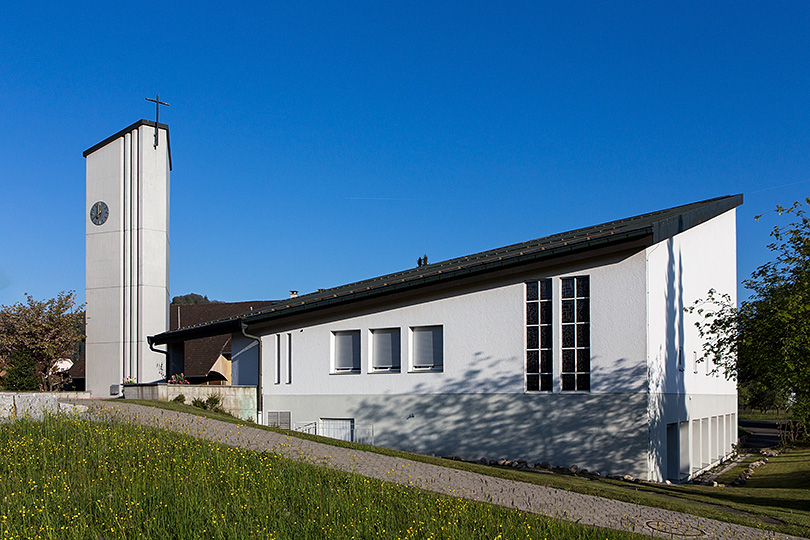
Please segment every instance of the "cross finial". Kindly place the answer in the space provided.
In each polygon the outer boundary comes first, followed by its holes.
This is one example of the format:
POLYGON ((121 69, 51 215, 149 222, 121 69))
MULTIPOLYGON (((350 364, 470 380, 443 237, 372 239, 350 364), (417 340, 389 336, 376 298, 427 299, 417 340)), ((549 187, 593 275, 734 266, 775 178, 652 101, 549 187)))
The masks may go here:
POLYGON ((154 99, 148 98, 144 98, 148 101, 156 104, 156 116, 155 125, 154 144, 154 148, 157 148, 158 144, 158 133, 159 111, 159 106, 162 105, 166 106, 170 106, 170 104, 163 102, 159 100, 159 93, 156 93, 156 98, 154 99))

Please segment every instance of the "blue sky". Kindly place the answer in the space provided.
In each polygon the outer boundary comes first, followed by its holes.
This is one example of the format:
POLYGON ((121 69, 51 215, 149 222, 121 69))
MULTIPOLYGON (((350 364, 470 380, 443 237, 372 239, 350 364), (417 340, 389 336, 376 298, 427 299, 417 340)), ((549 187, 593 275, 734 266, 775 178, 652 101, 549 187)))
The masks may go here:
POLYGON ((195 292, 226 301, 285 298, 290 289, 308 292, 408 268, 425 252, 433 262, 584 226, 726 194, 744 193, 746 203, 738 210, 738 274, 741 279, 770 257, 765 247, 771 227, 778 222, 773 212, 757 223, 753 217, 810 195, 810 7, 804 2, 551 3, 481 2, 136 3, 101 2, 47 3, 32 1, 6 6, 0 42, 0 175, 0 305, 23 300, 25 291, 43 299, 71 289, 84 301, 84 150, 139 119, 154 117, 154 107, 143 99, 156 93, 171 105, 159 117, 170 126, 173 162, 171 202, 171 295, 195 292))

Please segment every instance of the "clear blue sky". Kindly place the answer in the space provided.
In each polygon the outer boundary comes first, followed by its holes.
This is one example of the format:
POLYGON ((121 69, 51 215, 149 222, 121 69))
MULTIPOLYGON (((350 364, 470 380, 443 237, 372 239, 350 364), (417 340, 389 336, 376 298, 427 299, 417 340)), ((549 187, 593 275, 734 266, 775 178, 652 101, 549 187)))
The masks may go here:
POLYGON ((805 2, 553 2, 397 2, 254 2, 45 3, 31 0, 5 6, 0 41, 0 305, 23 300, 25 291, 43 299, 71 289, 84 301, 85 149, 141 118, 154 118, 154 107, 143 99, 156 93, 171 104, 159 117, 170 126, 173 161, 171 204, 171 295, 195 292, 226 301, 284 298, 292 288, 304 293, 411 267, 424 252, 433 262, 567 230, 725 194, 744 193, 746 202, 738 211, 738 272, 740 280, 769 258, 766 246, 774 215, 758 223, 752 217, 810 195, 810 5, 805 2))

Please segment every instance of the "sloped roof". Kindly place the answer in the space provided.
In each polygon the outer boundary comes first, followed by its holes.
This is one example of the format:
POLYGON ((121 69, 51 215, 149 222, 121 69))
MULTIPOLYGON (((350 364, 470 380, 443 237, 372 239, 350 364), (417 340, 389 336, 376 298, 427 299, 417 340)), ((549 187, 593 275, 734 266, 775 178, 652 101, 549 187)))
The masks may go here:
MULTIPOLYGON (((215 302, 207 304, 171 304, 170 309, 170 330, 180 329, 181 325, 188 326, 197 326, 210 321, 226 318, 255 309, 263 308, 272 305, 273 301, 251 301, 247 302, 215 302)), ((214 335, 186 341, 184 349, 184 376, 189 377, 207 377, 209 372, 221 354, 225 352, 230 352, 230 342, 231 336, 229 332, 221 335, 214 335)))
POLYGON ((215 333, 240 332, 243 324, 254 324, 309 311, 453 280, 487 273, 573 254, 584 254, 592 250, 644 239, 650 246, 715 217, 742 204, 743 196, 740 194, 720 197, 570 231, 406 270, 276 302, 268 307, 254 310, 176 331, 166 332, 149 338, 155 345, 197 338, 215 333))

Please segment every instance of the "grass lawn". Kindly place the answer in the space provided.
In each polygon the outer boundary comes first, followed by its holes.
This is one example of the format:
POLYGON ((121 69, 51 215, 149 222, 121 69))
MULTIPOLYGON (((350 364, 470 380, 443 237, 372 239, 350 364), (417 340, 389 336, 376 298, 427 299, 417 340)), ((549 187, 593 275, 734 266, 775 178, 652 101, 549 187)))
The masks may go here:
POLYGON ((793 419, 792 412, 783 410, 778 411, 774 410, 770 410, 763 412, 756 410, 741 410, 737 413, 740 420, 770 420, 774 421, 781 420, 789 420, 793 419))
MULTIPOLYGON (((127 402, 197 414, 220 420, 248 425, 337 446, 352 448, 505 478, 615 499, 638 504, 668 509, 719 520, 801 536, 810 537, 810 484, 793 485, 792 480, 785 487, 764 487, 756 485, 761 479, 770 478, 777 484, 786 479, 783 462, 792 463, 789 476, 805 478, 810 474, 810 449, 797 450, 774 458, 765 466, 758 468, 751 480, 743 487, 716 487, 695 485, 637 484, 605 479, 564 474, 544 474, 507 468, 486 466, 348 442, 252 424, 227 415, 211 413, 192 406, 168 402, 126 400, 127 402)), ((733 479, 746 467, 738 467, 724 476, 733 479)))
POLYGON ((639 540, 645 536, 587 527, 486 504, 443 496, 408 487, 281 458, 272 452, 257 452, 219 445, 174 432, 112 421, 96 422, 73 417, 54 416, 40 422, 25 419, 0 425, 0 532, 2 538, 117 539, 135 538, 332 539, 475 539, 479 538, 639 540))

